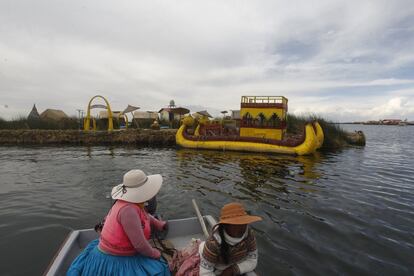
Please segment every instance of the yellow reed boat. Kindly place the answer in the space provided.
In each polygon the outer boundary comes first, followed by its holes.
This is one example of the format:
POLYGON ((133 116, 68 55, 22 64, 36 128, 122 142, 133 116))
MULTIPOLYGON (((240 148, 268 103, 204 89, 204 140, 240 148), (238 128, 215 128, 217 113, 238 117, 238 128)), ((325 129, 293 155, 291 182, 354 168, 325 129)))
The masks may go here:
POLYGON ((278 96, 266 96, 262 97, 252 96, 243 96, 241 102, 240 118, 238 122, 239 126, 231 131, 222 124, 209 122, 206 118, 201 118, 197 127, 192 135, 187 132, 188 128, 194 124, 194 119, 190 116, 184 118, 181 126, 177 132, 176 137, 176 144, 185 148, 201 149, 222 150, 275 153, 299 155, 307 155, 313 153, 322 146, 324 138, 323 130, 318 122, 306 123, 303 134, 298 136, 290 136, 286 134, 287 98, 278 96))

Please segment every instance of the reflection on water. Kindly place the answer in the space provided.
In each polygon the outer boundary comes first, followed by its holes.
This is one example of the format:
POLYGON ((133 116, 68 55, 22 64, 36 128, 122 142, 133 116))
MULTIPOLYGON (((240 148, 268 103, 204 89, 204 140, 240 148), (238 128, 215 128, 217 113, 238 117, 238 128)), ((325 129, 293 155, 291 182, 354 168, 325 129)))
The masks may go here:
POLYGON ((58 247, 70 230, 92 227, 110 208, 109 192, 112 187, 121 182, 123 173, 132 168, 140 168, 149 173, 161 173, 164 177, 164 185, 158 198, 160 211, 166 218, 181 218, 195 215, 191 205, 191 198, 196 198, 203 212, 217 216, 222 205, 234 200, 241 201, 250 212, 263 217, 264 221, 254 224, 260 251, 258 272, 262 275, 288 275, 377 274, 408 275, 413 273, 414 239, 412 232, 414 225, 414 178, 412 166, 414 128, 390 128, 363 126, 368 139, 366 148, 352 147, 336 153, 318 153, 312 156, 289 156, 228 152, 164 149, 100 147, 26 148, 1 148, 0 163, 0 255, 0 274, 13 275, 34 275, 42 273, 58 247), (22 267, 22 258, 26 264, 22 267))
POLYGON ((113 157, 115 157, 115 148, 112 146, 110 146, 106 148, 103 150, 96 151, 96 147, 86 146, 84 147, 86 151, 86 156, 91 159, 93 156, 100 155, 107 155, 113 157))
MULTIPOLYGON (((298 158, 286 156, 278 156, 254 154, 250 153, 226 152, 219 153, 212 151, 197 151, 185 149, 179 149, 177 153, 180 168, 184 170, 187 178, 191 178, 195 177, 202 178, 214 185, 210 185, 209 191, 213 191, 221 193, 225 193, 237 199, 260 200, 264 201, 278 197, 278 193, 289 193, 286 183, 286 179, 293 179, 297 176, 303 176, 301 180, 305 185, 302 189, 311 192, 312 179, 316 179, 319 175, 314 168, 315 163, 321 158, 320 155, 313 157, 302 157, 298 158), (221 189, 220 183, 224 184, 231 181, 231 187, 225 187, 228 189, 221 189)), ((188 184, 189 189, 196 187, 200 184, 192 182, 188 184)), ((202 189, 206 189, 206 185, 203 185, 202 189)))

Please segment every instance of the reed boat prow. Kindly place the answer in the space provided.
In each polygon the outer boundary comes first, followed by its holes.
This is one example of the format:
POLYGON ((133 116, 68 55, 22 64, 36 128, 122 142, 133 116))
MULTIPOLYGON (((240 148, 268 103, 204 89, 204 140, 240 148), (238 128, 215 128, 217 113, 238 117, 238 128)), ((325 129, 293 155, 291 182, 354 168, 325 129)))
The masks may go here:
POLYGON ((305 126, 304 138, 303 143, 295 147, 294 147, 296 155, 308 155, 314 153, 318 148, 318 141, 314 126, 312 123, 307 123, 305 126))
POLYGON ((324 133, 322 128, 318 121, 315 121, 313 124, 316 133, 317 143, 317 149, 321 148, 323 144, 324 140, 324 133))

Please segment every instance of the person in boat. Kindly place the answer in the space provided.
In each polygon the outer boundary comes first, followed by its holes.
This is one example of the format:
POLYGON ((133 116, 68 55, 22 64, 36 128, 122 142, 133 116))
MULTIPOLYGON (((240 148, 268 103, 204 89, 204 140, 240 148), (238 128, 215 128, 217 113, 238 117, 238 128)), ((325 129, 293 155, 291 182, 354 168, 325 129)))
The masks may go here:
POLYGON ((199 276, 221 275, 223 276, 234 275, 256 275, 253 270, 257 267, 258 253, 255 237, 253 232, 248 225, 253 222, 260 221, 261 217, 248 215, 245 210, 242 204, 238 203, 230 203, 225 205, 221 210, 220 222, 213 228, 212 233, 206 241, 201 243, 199 248, 200 260, 200 267, 199 276))
POLYGON ((167 221, 162 221, 155 218, 148 214, 144 207, 146 202, 155 197, 162 185, 162 175, 146 175, 142 170, 131 170, 124 175, 123 182, 112 189, 112 198, 116 201, 106 217, 104 225, 101 232, 100 238, 91 242, 86 248, 73 262, 67 273, 68 276, 77 275, 156 275, 165 276, 170 275, 168 264, 165 260, 161 258, 161 252, 151 246, 149 242, 152 228, 159 231, 167 229, 167 221))

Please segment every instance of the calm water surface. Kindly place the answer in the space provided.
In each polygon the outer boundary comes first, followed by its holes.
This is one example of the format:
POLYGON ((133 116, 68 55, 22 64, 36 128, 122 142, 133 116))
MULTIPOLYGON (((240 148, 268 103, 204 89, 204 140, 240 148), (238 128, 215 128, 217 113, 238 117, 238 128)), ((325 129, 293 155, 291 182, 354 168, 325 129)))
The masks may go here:
POLYGON ((255 224, 260 254, 258 271, 262 275, 332 275, 336 274, 357 275, 371 274, 394 275, 414 275, 414 127, 349 126, 345 129, 362 129, 368 138, 366 148, 353 147, 334 153, 321 153, 307 157, 274 156, 261 154, 163 149, 112 148, 102 147, 85 148, 81 147, 0 147, 0 275, 41 275, 70 229, 90 228, 104 216, 110 206, 108 195, 111 187, 121 182, 123 173, 133 168, 140 168, 149 173, 162 173, 165 183, 158 197, 158 211, 170 219, 194 216, 190 198, 196 198, 203 212, 217 217, 221 206, 233 200, 242 201, 250 212, 262 216, 264 220, 255 224))

